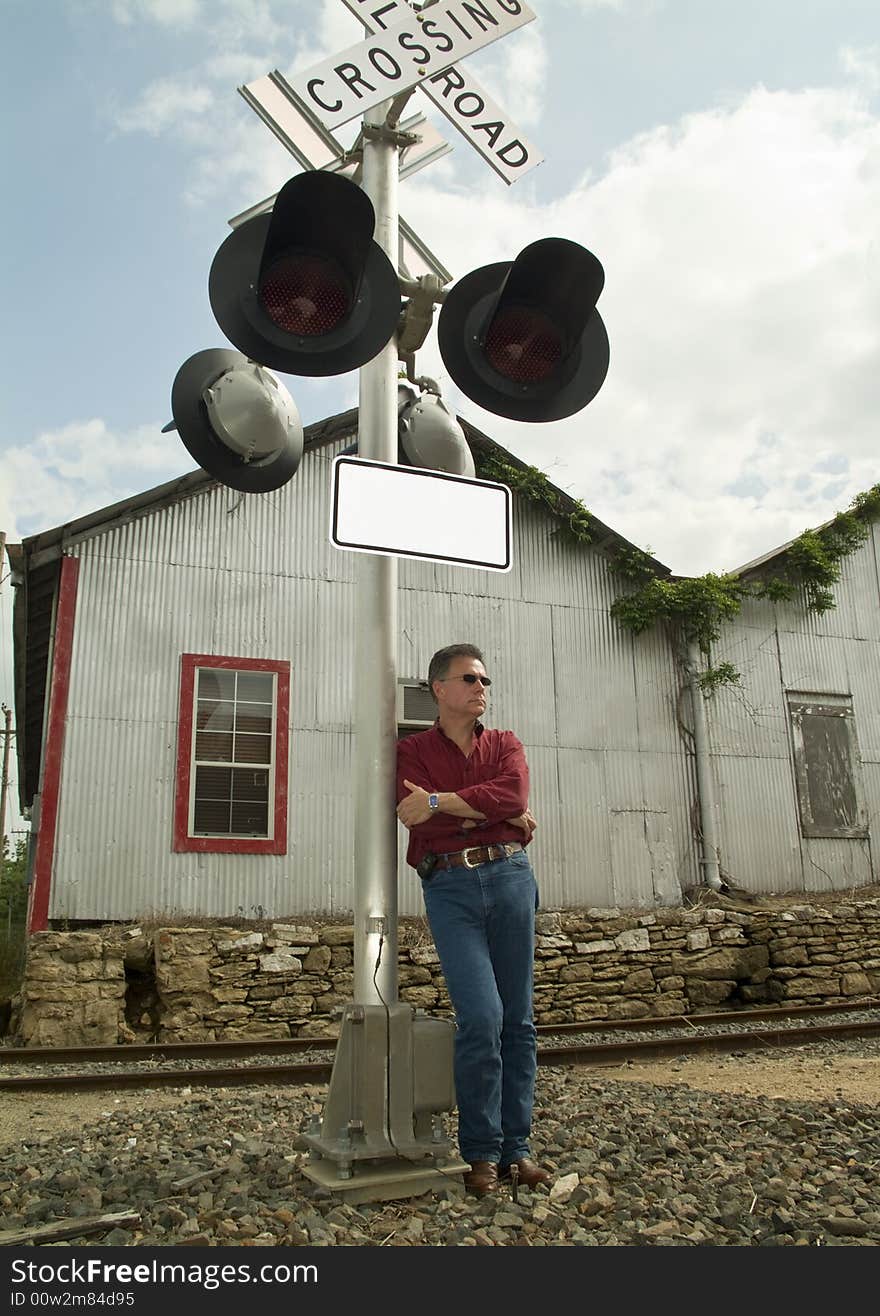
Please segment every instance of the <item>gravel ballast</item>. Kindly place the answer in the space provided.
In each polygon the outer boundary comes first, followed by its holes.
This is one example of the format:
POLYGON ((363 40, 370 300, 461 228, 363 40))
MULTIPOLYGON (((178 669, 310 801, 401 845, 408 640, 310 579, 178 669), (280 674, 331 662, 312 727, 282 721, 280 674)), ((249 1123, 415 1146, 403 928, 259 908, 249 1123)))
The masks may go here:
MULTIPOLYGON (((674 1081, 626 1081, 612 1072, 559 1067, 539 1070, 532 1154, 556 1173, 552 1187, 479 1199, 463 1196, 457 1184, 410 1200, 353 1205, 312 1183, 301 1171, 308 1155, 302 1136, 323 1110, 327 1087, 195 1088, 163 1093, 93 1096, 75 1130, 40 1131, 40 1096, 31 1096, 31 1119, 23 1139, 0 1152, 0 1231, 19 1231, 62 1219, 137 1211, 140 1224, 89 1237, 89 1247, 110 1246, 742 1246, 880 1245, 880 1105, 844 1100, 801 1100, 695 1090, 674 1081)), ((877 1042, 846 1043, 846 1053, 876 1062, 877 1042)), ((828 1066, 843 1053, 840 1046, 828 1051, 828 1066)), ((737 1063, 747 1067, 756 1061, 745 1054, 737 1063)), ((68 1107, 84 1099, 65 1096, 68 1107)))

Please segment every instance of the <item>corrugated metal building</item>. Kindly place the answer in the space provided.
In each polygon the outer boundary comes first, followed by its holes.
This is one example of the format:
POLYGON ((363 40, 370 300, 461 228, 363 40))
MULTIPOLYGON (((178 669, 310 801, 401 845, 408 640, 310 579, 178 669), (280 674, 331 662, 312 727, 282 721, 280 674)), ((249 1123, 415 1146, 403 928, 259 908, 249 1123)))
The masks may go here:
MULTIPOLYGON (((57 920, 125 920, 153 913, 261 917, 348 911, 354 907, 352 721, 357 555, 335 550, 328 538, 331 462, 357 433, 352 411, 307 430, 305 456, 293 481, 271 495, 240 495, 199 472, 8 549, 18 585, 15 628, 21 795, 34 823, 32 928, 57 920)), ((634 639, 608 613, 621 587, 609 569, 607 549, 632 546, 598 521, 591 547, 564 543, 552 512, 516 500, 513 570, 505 574, 402 559, 399 580, 399 722, 410 725, 434 714, 423 681, 432 651, 464 639, 480 645, 495 679, 489 722, 514 728, 527 747, 538 830, 534 856, 544 907, 673 905, 700 880, 699 806, 684 679, 673 637, 659 629, 634 639)), ((713 783, 723 872, 752 890, 807 890, 877 881, 867 821, 880 806, 880 592, 874 541, 849 562, 837 612, 815 621, 795 605, 752 604, 725 634, 724 650, 744 673, 744 688, 708 700, 713 783), (826 801, 815 765, 823 744, 837 755, 826 801), (819 817, 805 823, 805 791, 819 817)), ((401 859, 399 912, 421 913, 420 884, 401 859)), ((514 458, 463 421, 469 443, 514 458)))
MULTIPOLYGON (((721 688, 708 703, 711 745, 725 873, 754 892, 844 889, 880 881, 876 817, 880 802, 880 525, 872 523, 866 544, 842 563, 841 579, 834 591, 836 607, 820 616, 809 612, 801 599, 775 604, 746 599, 736 624, 726 628, 714 660, 732 662, 742 674, 742 688, 721 688)), ((739 569, 745 580, 758 575, 785 552, 787 545, 739 569)))

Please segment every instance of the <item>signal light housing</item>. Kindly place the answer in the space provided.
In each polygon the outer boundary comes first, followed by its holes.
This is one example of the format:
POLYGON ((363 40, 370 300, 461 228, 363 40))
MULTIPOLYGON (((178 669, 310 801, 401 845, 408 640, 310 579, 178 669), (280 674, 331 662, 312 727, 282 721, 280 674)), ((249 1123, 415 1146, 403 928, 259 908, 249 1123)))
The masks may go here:
POLYGON ((420 468, 438 470, 472 479, 475 478, 475 464, 463 430, 446 404, 439 395, 428 391, 418 394, 408 386, 398 384, 398 415, 399 459, 401 463, 420 468))
POLYGON ((513 262, 503 262, 479 268, 464 277, 450 290, 438 318, 438 343, 444 363, 456 385, 477 404, 495 414, 527 422, 558 420, 579 411, 595 397, 606 377, 610 354, 607 333, 595 305, 604 285, 604 271, 598 259, 586 249, 566 239, 547 238, 528 245, 513 262))
POLYGON ((268 371, 240 353, 226 349, 210 349, 195 354, 182 365, 175 378, 171 396, 173 419, 162 431, 177 429, 187 450, 201 468, 227 486, 247 493, 268 492, 279 488, 293 477, 302 458, 304 438, 299 412, 288 390, 268 371))
POLYGON ((251 359, 276 370, 303 376, 333 375, 356 369, 377 355, 394 333, 400 316, 401 296, 397 273, 380 246, 372 240, 376 216, 371 202, 361 188, 340 175, 313 170, 291 178, 279 192, 271 214, 259 216, 237 227, 218 249, 209 274, 209 298, 216 321, 231 342, 251 359))

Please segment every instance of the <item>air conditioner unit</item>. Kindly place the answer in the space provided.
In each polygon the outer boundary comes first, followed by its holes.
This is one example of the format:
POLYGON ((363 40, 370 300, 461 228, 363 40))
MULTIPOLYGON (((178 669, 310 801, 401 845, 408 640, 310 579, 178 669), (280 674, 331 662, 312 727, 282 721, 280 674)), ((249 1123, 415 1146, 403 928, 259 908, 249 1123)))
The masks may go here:
POLYGON ((397 721, 398 725, 414 729, 427 729, 433 725, 437 715, 437 709, 427 682, 414 680, 399 680, 397 691, 397 721))

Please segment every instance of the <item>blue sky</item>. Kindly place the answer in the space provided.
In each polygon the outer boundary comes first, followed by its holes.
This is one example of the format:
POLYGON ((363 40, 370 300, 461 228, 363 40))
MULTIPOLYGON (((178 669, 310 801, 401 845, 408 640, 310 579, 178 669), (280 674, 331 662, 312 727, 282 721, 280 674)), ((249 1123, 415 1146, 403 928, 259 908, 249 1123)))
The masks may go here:
MULTIPOLYGON (((461 412, 681 574, 731 569, 820 522, 877 480, 880 320, 880 13, 875 0, 533 0, 538 20, 467 60, 470 69, 545 153, 545 163, 508 189, 441 117, 435 120, 455 151, 401 186, 401 212, 457 277, 546 235, 574 238, 596 252, 607 274, 600 306, 612 342, 611 369, 599 397, 577 416, 545 426, 521 426, 489 415, 455 392, 430 337, 417 362, 461 412)), ((196 350, 226 344, 207 303, 207 270, 233 216, 275 191, 298 167, 235 90, 276 67, 292 74, 359 40, 362 32, 340 0, 0 0, 4 161, 0 525, 14 541, 175 477, 194 465, 175 434, 162 435, 175 371, 196 350)), ((285 378, 307 423, 355 404, 358 378, 354 375, 320 381, 285 378)), ((12 700, 7 644, 0 654, 1 697, 12 700)), ((0 585, 0 623, 8 636, 8 581, 0 585)))

